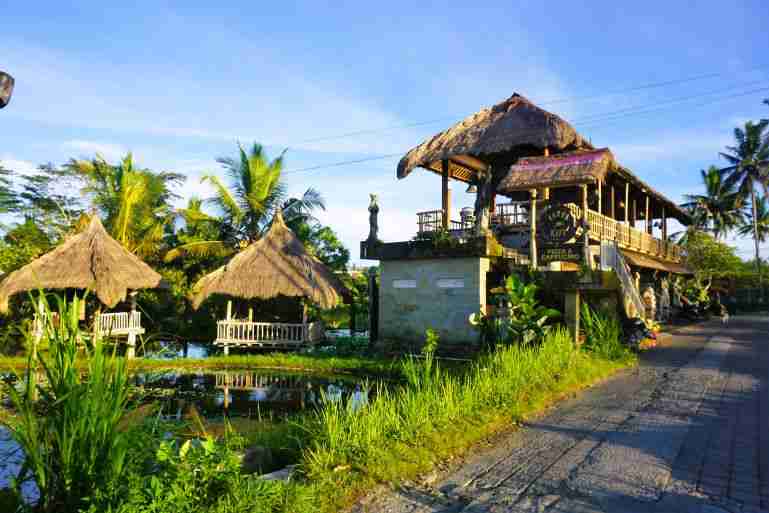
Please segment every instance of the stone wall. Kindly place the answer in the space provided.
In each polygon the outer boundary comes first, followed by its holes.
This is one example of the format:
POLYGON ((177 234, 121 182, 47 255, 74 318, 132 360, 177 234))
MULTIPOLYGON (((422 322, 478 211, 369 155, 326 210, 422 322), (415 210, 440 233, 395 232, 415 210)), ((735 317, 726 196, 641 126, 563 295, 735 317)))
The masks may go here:
POLYGON ((379 325, 380 339, 398 339, 406 341, 422 342, 426 328, 431 328, 439 332, 442 343, 478 343, 478 334, 467 321, 470 314, 477 312, 486 302, 486 274, 491 266, 488 258, 473 257, 469 258, 452 258, 421 260, 389 260, 381 262, 380 309, 379 325))

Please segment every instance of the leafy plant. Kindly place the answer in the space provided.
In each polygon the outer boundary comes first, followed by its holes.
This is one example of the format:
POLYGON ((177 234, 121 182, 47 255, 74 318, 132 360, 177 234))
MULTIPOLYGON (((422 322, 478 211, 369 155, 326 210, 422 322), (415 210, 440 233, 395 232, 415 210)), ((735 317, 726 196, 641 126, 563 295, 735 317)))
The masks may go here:
POLYGON ((582 305, 581 319, 582 331, 584 335, 584 347, 598 356, 610 360, 622 360, 630 357, 630 351, 622 342, 622 328, 619 321, 616 317, 604 312, 599 312, 590 308, 586 303, 582 305))
POLYGON ((526 345, 531 344, 545 335, 547 322, 561 315, 559 311, 540 305, 536 295, 539 287, 534 283, 525 283, 518 275, 512 274, 506 278, 503 288, 497 291, 495 299, 498 305, 493 315, 487 315, 482 312, 471 316, 470 323, 478 328, 484 342, 488 345, 519 343, 526 345))
POLYGON ((128 448, 126 434, 121 423, 124 419, 128 397, 126 362, 113 353, 108 353, 99 341, 86 342, 78 326, 80 300, 76 298, 70 303, 58 297, 58 316, 54 316, 45 301, 36 313, 43 323, 42 338, 48 345, 47 353, 31 351, 28 358, 22 391, 6 384, 6 389, 17 414, 2 420, 26 455, 14 488, 21 504, 21 483, 30 478, 36 483, 40 497, 34 509, 45 512, 75 511, 85 506, 94 490, 108 491, 116 488, 123 474, 126 452, 128 448), (85 374, 76 363, 77 355, 82 346, 87 364, 85 374), (43 370, 46 385, 34 383, 39 367, 43 370))

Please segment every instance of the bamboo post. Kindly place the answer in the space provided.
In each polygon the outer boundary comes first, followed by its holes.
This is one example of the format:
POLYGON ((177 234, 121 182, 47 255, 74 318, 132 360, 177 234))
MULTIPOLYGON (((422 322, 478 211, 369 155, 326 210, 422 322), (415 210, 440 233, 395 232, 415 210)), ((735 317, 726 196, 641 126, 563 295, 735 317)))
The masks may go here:
POLYGON ((667 245, 667 239, 668 235, 667 230, 667 221, 666 210, 664 206, 662 208, 662 239, 667 245))
POLYGON ((537 240, 536 236, 537 230, 537 189, 531 189, 530 192, 531 203, 530 208, 530 263, 531 267, 536 269, 538 267, 537 256, 537 240))
POLYGON ((302 299, 301 301, 302 309, 302 324, 303 330, 302 332, 303 342, 309 341, 308 325, 307 306, 306 301, 302 299))
POLYGON ((251 307, 249 307, 248 312, 248 319, 249 323, 253 322, 253 308, 251 307))
POLYGON ((449 229, 451 212, 451 192, 449 188, 449 164, 448 160, 444 159, 441 164, 442 164, 442 209, 443 213, 442 218, 442 227, 447 230, 449 229))

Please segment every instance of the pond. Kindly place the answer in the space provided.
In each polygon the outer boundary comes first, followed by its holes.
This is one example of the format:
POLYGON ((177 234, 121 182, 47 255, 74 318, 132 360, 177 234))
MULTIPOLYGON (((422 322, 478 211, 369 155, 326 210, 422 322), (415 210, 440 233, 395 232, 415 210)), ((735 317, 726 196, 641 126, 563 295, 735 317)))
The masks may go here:
POLYGON ((282 417, 310 408, 320 407, 324 401, 350 402, 353 408, 360 407, 373 398, 375 384, 366 380, 344 377, 246 370, 233 370, 214 372, 176 371, 144 372, 136 374, 131 381, 138 393, 146 400, 158 400, 164 415, 170 418, 182 418, 192 405, 204 417, 238 416, 251 418, 282 417))
MULTIPOLYGON (((354 409, 362 407, 374 398, 378 381, 358 378, 257 370, 200 371, 173 370, 169 371, 142 372, 132 375, 131 382, 135 398, 144 403, 156 402, 160 408, 160 414, 167 420, 184 420, 193 406, 202 417, 212 419, 235 417, 280 422, 297 413, 322 407, 326 402, 340 402, 354 409)), ((18 471, 23 456, 7 431, 0 427, 0 488, 7 487, 18 471)), ((35 487, 30 483, 27 498, 34 498, 35 487)), ((0 407, 8 407, 6 400, 0 407)), ((12 376, 3 376, 7 381, 12 376)))

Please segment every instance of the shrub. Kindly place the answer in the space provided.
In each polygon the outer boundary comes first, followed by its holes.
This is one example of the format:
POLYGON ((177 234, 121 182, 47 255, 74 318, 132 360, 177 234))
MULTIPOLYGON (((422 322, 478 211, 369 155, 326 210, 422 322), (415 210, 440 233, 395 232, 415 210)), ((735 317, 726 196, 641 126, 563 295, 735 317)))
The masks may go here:
POLYGON ((607 313, 600 313, 590 308, 587 304, 583 304, 581 325, 584 336, 584 347, 598 356, 610 360, 622 360, 630 357, 631 353, 628 347, 622 343, 622 326, 617 318, 607 313))
POLYGON ((79 299, 75 298, 70 304, 58 297, 58 320, 53 316, 46 302, 36 313, 44 322, 42 341, 48 344, 48 352, 29 351, 23 390, 19 391, 9 385, 5 387, 17 414, 2 420, 26 456, 15 485, 15 493, 21 498, 20 484, 31 477, 39 492, 39 499, 34 509, 41 511, 75 511, 85 506, 94 489, 105 491, 113 490, 122 477, 127 447, 126 433, 121 428, 128 398, 126 363, 113 352, 109 354, 99 341, 86 341, 78 328, 79 299), (76 364, 76 357, 80 346, 84 347, 87 368, 84 374, 76 364), (34 384, 39 366, 43 369, 46 385, 34 384))

